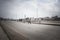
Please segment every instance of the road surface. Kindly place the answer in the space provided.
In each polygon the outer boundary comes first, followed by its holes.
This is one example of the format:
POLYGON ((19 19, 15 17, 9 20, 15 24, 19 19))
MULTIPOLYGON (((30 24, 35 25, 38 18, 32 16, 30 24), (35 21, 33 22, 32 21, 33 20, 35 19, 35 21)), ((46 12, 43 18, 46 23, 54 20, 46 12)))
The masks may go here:
POLYGON ((0 25, 0 40, 9 40, 9 39, 1 27, 0 25))
POLYGON ((19 22, 11 21, 2 21, 1 23, 4 29, 5 29, 12 40, 20 40, 20 38, 21 38, 28 40, 60 40, 60 26, 47 25, 37 24, 31 24, 19 22), (24 38, 24 37, 25 37, 26 38, 24 38))

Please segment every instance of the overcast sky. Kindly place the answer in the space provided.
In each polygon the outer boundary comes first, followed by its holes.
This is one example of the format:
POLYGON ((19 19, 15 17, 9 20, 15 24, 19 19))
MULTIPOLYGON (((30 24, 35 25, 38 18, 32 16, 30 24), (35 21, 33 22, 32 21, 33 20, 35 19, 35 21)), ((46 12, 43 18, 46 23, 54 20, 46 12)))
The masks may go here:
POLYGON ((0 0, 0 17, 11 18, 24 18, 25 16, 28 17, 38 17, 36 16, 41 17, 45 17, 49 16, 49 17, 57 15, 60 16, 60 0, 0 0))

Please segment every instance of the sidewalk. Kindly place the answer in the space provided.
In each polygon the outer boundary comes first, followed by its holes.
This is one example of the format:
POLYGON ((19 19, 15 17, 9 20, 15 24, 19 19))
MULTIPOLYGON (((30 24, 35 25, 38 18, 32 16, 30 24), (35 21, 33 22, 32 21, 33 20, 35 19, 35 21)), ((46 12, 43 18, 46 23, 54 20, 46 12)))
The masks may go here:
POLYGON ((7 36, 2 29, 0 25, 0 40, 9 40, 7 36))

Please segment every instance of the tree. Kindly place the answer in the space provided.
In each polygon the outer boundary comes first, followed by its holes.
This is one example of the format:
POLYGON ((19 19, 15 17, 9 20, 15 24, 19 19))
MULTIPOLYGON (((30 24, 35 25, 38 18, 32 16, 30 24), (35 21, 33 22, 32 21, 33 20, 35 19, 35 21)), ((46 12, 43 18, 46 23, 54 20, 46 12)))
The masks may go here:
POLYGON ((58 18, 58 16, 54 16, 51 18, 56 18, 54 19, 58 18))

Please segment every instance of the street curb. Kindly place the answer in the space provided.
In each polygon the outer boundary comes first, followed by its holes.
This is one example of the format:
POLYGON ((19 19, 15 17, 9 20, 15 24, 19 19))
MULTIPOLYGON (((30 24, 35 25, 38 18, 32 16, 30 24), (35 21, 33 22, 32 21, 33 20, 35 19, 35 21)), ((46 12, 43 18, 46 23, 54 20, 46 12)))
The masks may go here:
POLYGON ((48 25, 59 26, 60 26, 60 24, 52 24, 40 23, 41 24, 48 25))

